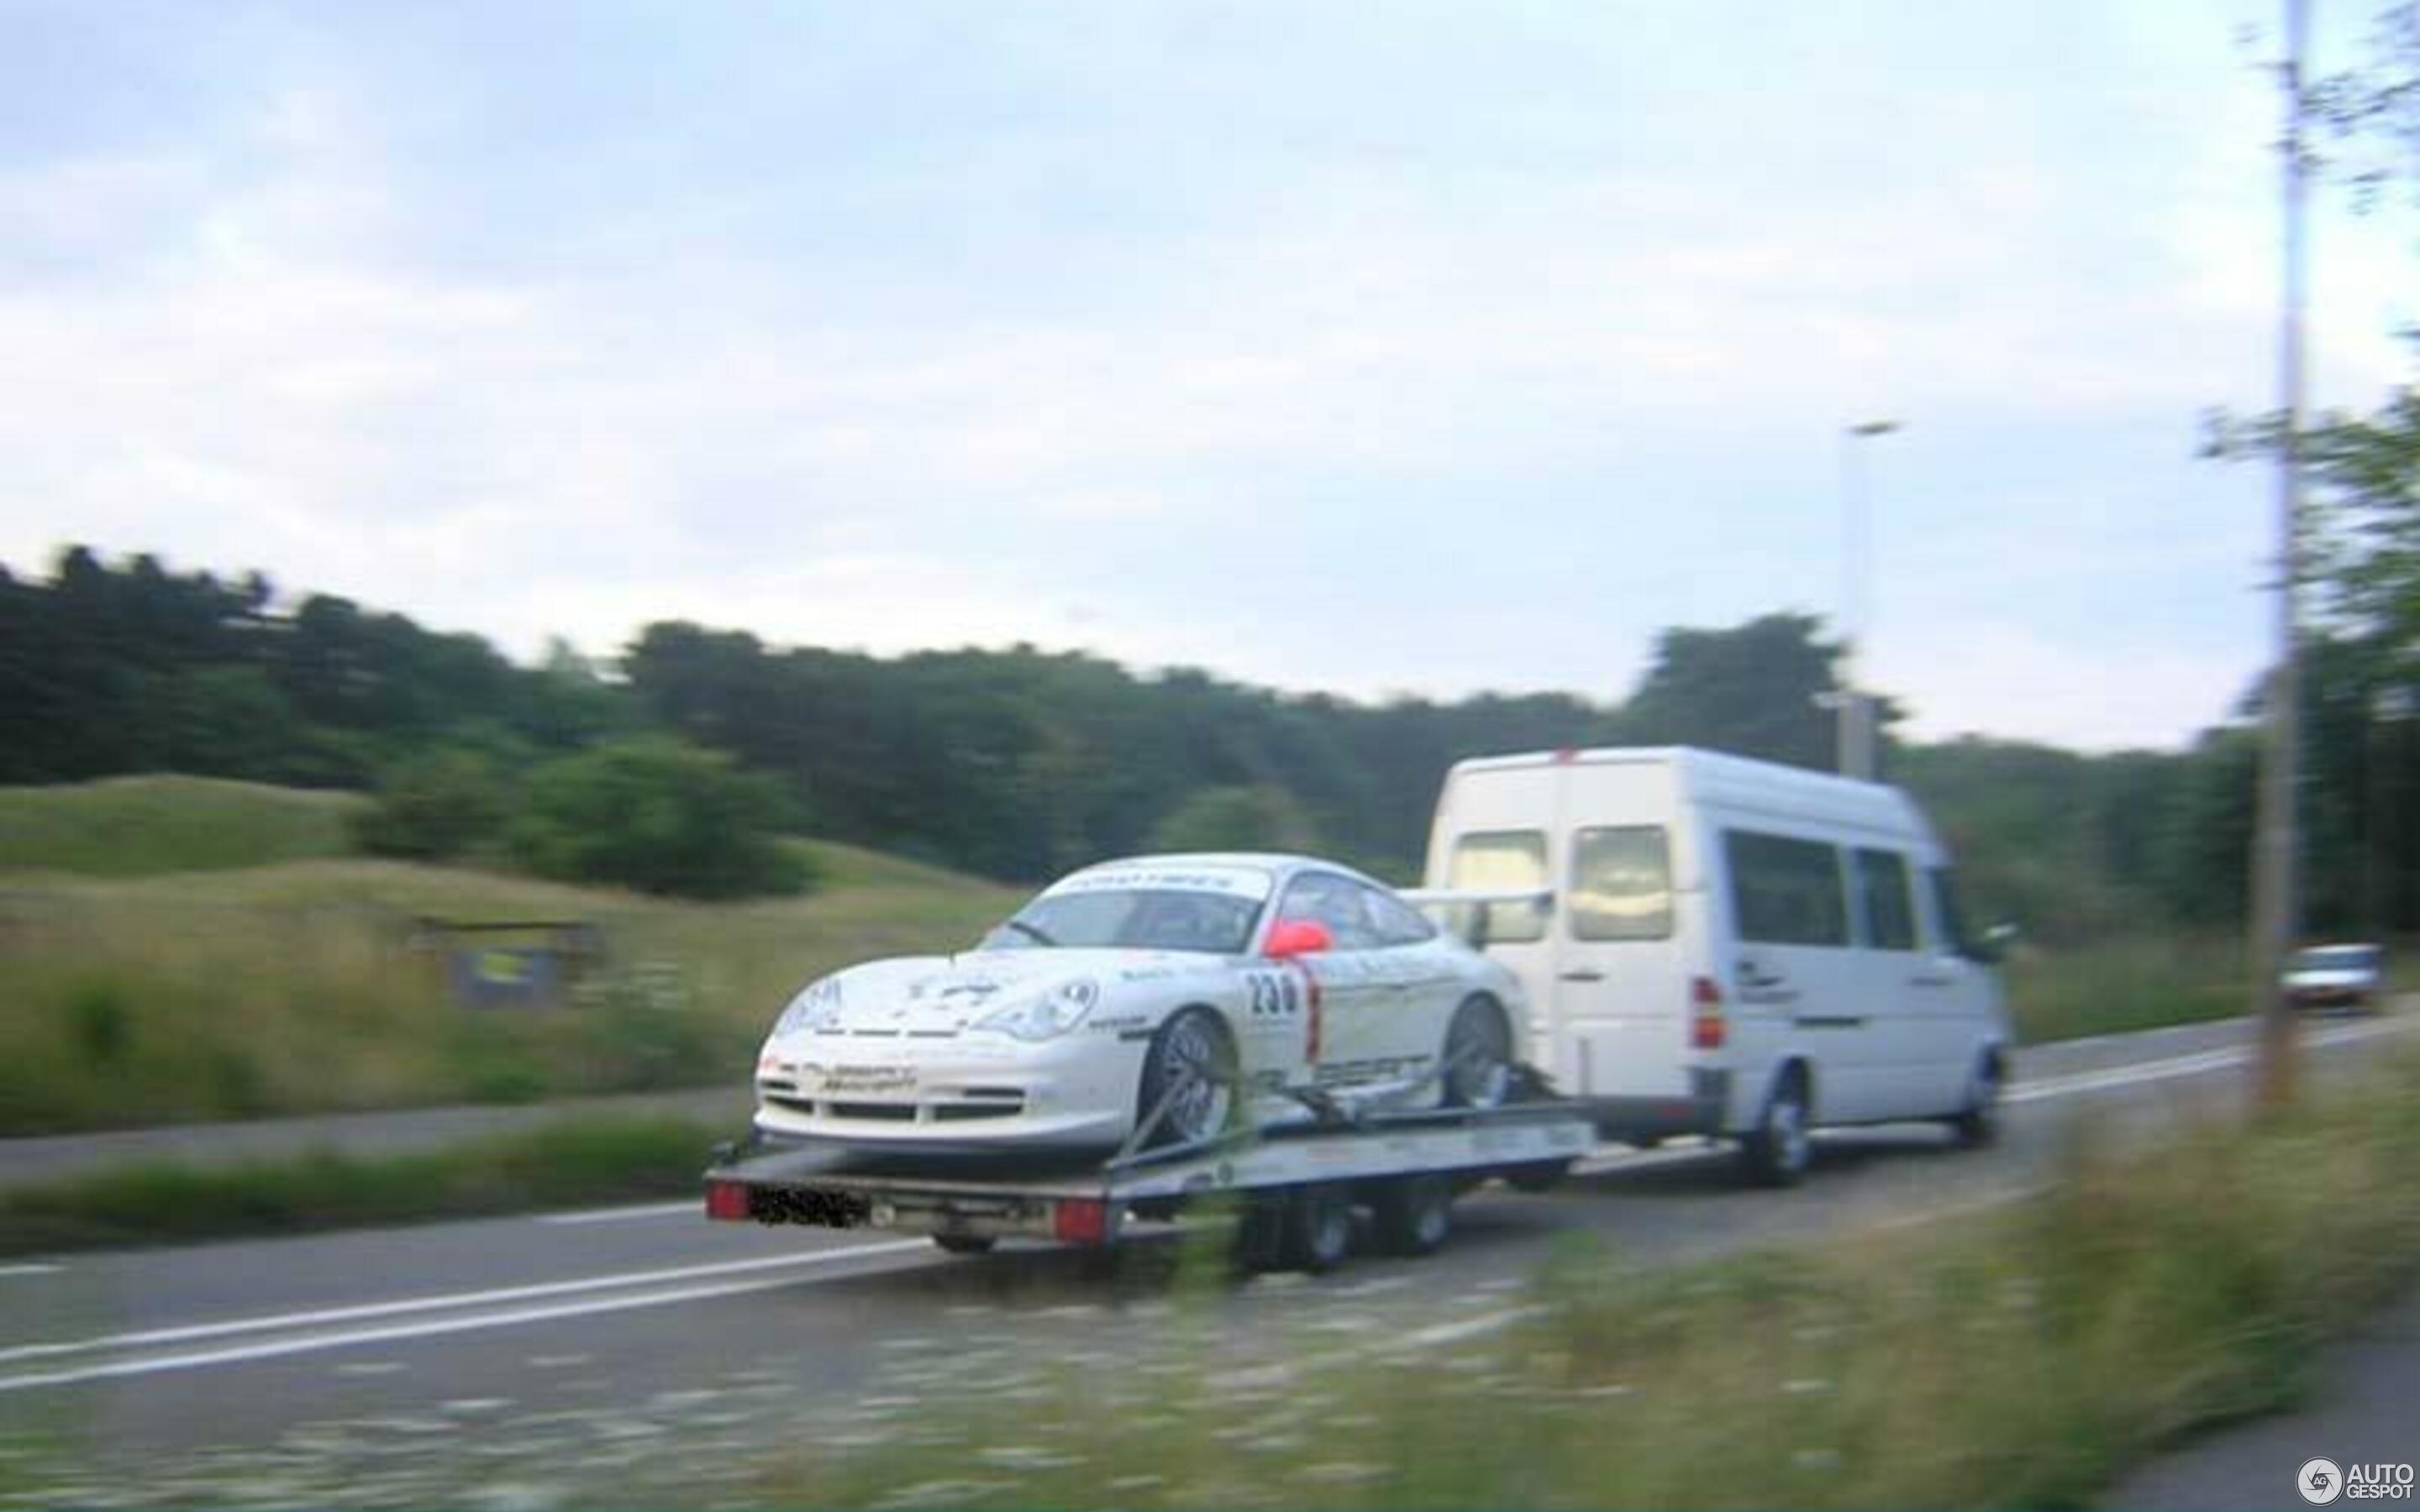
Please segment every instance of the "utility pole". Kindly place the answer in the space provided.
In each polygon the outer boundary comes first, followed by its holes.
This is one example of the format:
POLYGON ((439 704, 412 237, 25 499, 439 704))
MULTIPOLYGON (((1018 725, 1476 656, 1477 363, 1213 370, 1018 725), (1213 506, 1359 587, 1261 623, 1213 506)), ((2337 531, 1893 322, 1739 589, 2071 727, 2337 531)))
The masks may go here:
POLYGON ((2298 841, 2299 671, 2299 594, 2304 568, 2300 430, 2304 400, 2304 212, 2306 168, 2304 150, 2303 70, 2308 32, 2308 0, 2285 0, 2287 55, 2279 71, 2285 94, 2282 194, 2281 295, 2276 500, 2277 579, 2275 583, 2273 667, 2268 679, 2254 862, 2251 962, 2260 1030, 2256 1096, 2259 1110, 2276 1112, 2293 1102, 2297 1083, 2298 1025, 2280 980, 2299 933, 2298 841))
POLYGON ((1876 419, 1846 426, 1842 440, 1842 531, 1841 650, 1835 669, 1837 686, 1827 703, 1837 711, 1837 769, 1843 776, 1869 781, 1876 778, 1878 736, 1872 699, 1860 687, 1856 659, 1869 630, 1870 579, 1869 511, 1860 442, 1888 435, 1902 427, 1898 420, 1876 419))

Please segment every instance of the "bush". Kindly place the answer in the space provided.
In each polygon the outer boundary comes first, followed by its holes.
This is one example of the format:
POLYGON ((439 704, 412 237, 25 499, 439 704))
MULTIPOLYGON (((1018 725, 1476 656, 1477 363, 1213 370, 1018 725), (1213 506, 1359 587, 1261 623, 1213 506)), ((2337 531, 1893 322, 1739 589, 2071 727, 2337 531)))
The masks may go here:
POLYGON ((519 862, 538 874, 569 881, 617 885, 653 893, 709 900, 802 891, 809 880, 807 861, 796 849, 780 843, 779 831, 794 821, 792 807, 772 780, 736 770, 727 757, 666 737, 642 737, 610 744, 548 764, 531 773, 508 833, 509 847, 519 862))
POLYGON ((435 859, 458 856, 491 839, 503 825, 508 807, 509 784, 494 762, 480 752, 455 748, 411 758, 389 768, 381 780, 374 806, 356 814, 353 826, 356 842, 370 854, 417 859, 435 859))

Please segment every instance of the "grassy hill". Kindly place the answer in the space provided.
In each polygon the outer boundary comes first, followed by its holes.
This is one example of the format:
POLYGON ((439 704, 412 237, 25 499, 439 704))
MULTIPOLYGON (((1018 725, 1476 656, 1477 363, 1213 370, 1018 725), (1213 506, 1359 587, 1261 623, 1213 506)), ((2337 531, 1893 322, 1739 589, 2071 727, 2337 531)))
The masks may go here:
POLYGON ((166 872, 213 871, 345 855, 350 848, 348 817, 365 801, 357 794, 295 789, 207 778, 154 775, 116 778, 71 785, 0 788, 0 871, 52 871, 104 876, 140 875, 166 872))
POLYGON ((1019 901, 1016 889, 851 847, 802 841, 822 881, 813 895, 719 905, 688 903, 467 869, 411 865, 343 856, 347 796, 178 778, 146 778, 50 789, 0 789, 0 1135, 281 1114, 530 1098, 744 1079, 756 1041, 792 991, 818 974, 867 957, 962 948, 1019 901), (457 920, 574 919, 594 926, 601 949, 560 1009, 468 1010, 450 992, 448 949, 415 926, 425 917, 457 920))

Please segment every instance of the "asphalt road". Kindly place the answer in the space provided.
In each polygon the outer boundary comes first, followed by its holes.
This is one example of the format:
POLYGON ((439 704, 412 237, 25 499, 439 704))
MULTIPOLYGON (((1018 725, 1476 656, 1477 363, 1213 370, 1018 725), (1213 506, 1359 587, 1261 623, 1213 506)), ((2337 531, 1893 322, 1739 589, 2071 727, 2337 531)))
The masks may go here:
MULTIPOLYGON (((767 1449, 809 1438, 844 1448, 913 1433, 919 1403, 942 1388, 1015 1398, 1058 1371, 1111 1369, 1148 1357, 1192 1316, 1173 1297, 1174 1245, 1140 1245, 1115 1265, 1041 1245, 965 1260, 895 1236, 708 1224, 690 1203, 0 1264, 0 1504, 242 1502, 541 1506, 569 1498, 628 1504, 758 1474, 767 1449)), ((1816 1176, 1793 1192, 1742 1190, 1725 1152, 1703 1148, 1600 1156, 1558 1192, 1533 1197, 1488 1190, 1457 1206, 1457 1234, 1444 1254, 1424 1261, 1361 1259, 1328 1278, 1265 1277, 1213 1299, 1202 1345, 1247 1372, 1296 1349, 1414 1355, 1512 1321, 1523 1282, 1547 1255, 1588 1234, 1605 1264, 1669 1264, 1753 1244, 1877 1225, 1934 1222, 2019 1195, 2044 1180, 2071 1137, 2141 1137, 2200 1104, 2240 1106, 2249 1026, 2238 1021, 2032 1049, 2021 1055, 2000 1147, 1960 1153, 1926 1126, 1825 1137, 1816 1176)), ((2313 1026, 2312 1062, 2321 1077, 2420 1027, 2412 1013, 2313 1026)))

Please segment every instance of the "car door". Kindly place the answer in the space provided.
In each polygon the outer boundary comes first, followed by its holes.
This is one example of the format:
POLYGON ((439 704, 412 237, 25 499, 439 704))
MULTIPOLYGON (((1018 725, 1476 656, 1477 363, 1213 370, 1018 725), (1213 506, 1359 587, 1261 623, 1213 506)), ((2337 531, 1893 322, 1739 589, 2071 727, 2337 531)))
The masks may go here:
POLYGON ((1389 1055, 1392 996, 1377 938, 1352 879, 1336 872, 1305 870, 1292 879, 1280 898, 1277 919, 1316 922, 1330 935, 1330 949, 1295 958, 1318 989, 1319 1049, 1311 1072, 1316 1086, 1348 1086, 1377 1079, 1384 1072, 1382 1063, 1389 1055))

